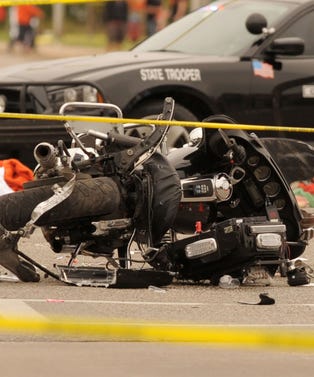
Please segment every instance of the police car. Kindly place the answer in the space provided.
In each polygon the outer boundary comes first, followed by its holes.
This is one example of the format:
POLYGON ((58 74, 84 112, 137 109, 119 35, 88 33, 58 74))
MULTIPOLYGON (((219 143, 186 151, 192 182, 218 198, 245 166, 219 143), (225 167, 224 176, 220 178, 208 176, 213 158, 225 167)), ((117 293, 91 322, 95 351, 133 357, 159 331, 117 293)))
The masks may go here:
MULTIPOLYGON (((269 125, 314 127, 314 1, 306 0, 224 0, 213 2, 191 13, 147 39, 130 51, 39 62, 0 70, 0 112, 57 113, 64 102, 75 101, 109 102, 118 105, 126 117, 142 117, 160 113, 164 98, 171 95, 176 101, 176 120, 201 120, 212 114, 224 113, 236 119, 239 123, 269 125)), ((60 125, 10 121, 5 129, 2 121, 0 130, 1 144, 0 149, 22 159, 27 147, 44 139, 58 139, 62 131, 60 125)), ((171 144, 177 146, 184 141, 185 133, 176 131, 171 144)), ((312 134, 291 133, 290 137, 305 139, 314 139, 312 134)))

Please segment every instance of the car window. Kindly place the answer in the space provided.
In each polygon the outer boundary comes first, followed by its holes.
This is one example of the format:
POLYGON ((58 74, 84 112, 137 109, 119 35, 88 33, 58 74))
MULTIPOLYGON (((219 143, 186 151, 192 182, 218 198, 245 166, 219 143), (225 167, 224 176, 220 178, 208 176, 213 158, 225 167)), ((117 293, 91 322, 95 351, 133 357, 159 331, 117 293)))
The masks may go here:
POLYGON ((314 11, 306 13, 303 17, 300 18, 290 26, 282 33, 278 36, 281 38, 290 37, 298 37, 303 39, 305 43, 305 49, 303 55, 308 56, 314 56, 314 11))
POLYGON ((192 54, 199 54, 217 56, 236 56, 240 54, 250 47, 259 37, 248 32, 245 26, 245 22, 248 16, 254 13, 260 13, 264 15, 268 21, 268 26, 271 27, 278 21, 285 16, 287 12, 295 8, 296 4, 288 2, 260 1, 248 1, 238 0, 225 5, 221 1, 215 2, 192 13, 177 22, 170 25, 163 30, 151 37, 135 48, 135 51, 174 51, 192 54))

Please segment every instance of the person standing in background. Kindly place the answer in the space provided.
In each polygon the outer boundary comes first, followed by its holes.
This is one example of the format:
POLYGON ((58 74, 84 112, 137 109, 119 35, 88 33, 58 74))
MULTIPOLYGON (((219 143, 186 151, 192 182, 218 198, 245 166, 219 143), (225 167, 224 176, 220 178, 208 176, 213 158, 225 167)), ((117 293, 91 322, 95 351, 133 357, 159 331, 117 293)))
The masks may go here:
POLYGON ((17 7, 15 6, 11 6, 8 10, 8 14, 9 32, 8 53, 12 51, 14 46, 18 39, 19 35, 19 26, 17 12, 17 7))
POLYGON ((132 42, 136 42, 140 39, 143 34, 143 23, 144 19, 143 19, 146 0, 128 0, 129 11, 128 32, 128 37, 132 42))
POLYGON ((107 37, 108 37, 108 43, 107 50, 110 51, 120 50, 127 33, 128 21, 128 15, 129 9, 127 0, 117 0, 115 1, 107 1, 104 6, 104 10, 103 19, 105 24, 107 37))
POLYGON ((158 19, 160 14, 162 10, 162 0, 146 0, 146 34, 148 37, 154 34, 158 29, 158 19))
POLYGON ((16 7, 17 9, 17 17, 19 30, 18 41, 22 43, 25 51, 33 50, 36 46, 36 33, 40 19, 44 18, 44 13, 40 7, 33 5, 21 5, 16 7))
POLYGON ((168 23, 171 23, 181 18, 185 15, 187 14, 189 7, 189 1, 187 0, 169 0, 169 12, 168 23))
POLYGON ((0 6, 0 24, 5 22, 6 16, 6 8, 4 6, 0 6))
POLYGON ((190 1, 188 0, 165 0, 164 5, 162 8, 162 10, 159 14, 157 28, 159 30, 163 28, 169 24, 179 19, 188 13, 190 1))

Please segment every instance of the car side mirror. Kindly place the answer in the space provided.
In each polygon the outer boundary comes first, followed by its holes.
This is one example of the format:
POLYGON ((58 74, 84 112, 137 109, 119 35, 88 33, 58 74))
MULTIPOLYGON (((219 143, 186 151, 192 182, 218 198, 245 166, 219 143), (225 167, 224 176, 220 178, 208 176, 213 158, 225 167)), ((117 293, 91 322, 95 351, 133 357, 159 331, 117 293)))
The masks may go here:
POLYGON ((248 31, 252 34, 257 35, 262 34, 264 30, 267 26, 267 21, 265 17, 261 14, 257 13, 254 13, 247 17, 246 24, 245 24, 248 31))
POLYGON ((268 49, 267 48, 267 53, 274 55, 280 55, 295 56, 303 54, 305 48, 305 44, 303 39, 296 37, 291 37, 287 38, 280 38, 273 40, 268 49))

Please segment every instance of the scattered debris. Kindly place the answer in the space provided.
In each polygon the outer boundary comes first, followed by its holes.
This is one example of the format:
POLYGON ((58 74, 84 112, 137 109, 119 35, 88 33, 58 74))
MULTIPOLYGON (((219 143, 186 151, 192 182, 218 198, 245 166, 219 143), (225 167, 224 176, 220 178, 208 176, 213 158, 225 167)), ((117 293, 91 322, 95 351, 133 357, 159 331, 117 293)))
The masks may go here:
POLYGON ((47 299, 46 301, 50 303, 62 303, 65 301, 62 299, 47 299))
POLYGON ((224 275, 220 278, 219 283, 219 287, 225 289, 234 289, 239 287, 240 286, 240 282, 239 279, 233 278, 232 276, 228 275, 224 275))
POLYGON ((311 279, 311 277, 314 277, 313 270, 309 265, 304 262, 304 259, 296 259, 291 261, 291 264, 289 270, 288 269, 287 274, 288 284, 291 286, 295 286, 306 285, 310 283, 311 279))
POLYGON ((243 302, 239 302, 237 303, 248 305, 271 305, 275 304, 275 299, 269 297, 268 293, 262 293, 258 296, 260 297, 260 302, 256 303, 243 302))
POLYGON ((162 288, 151 285, 149 285, 148 290, 155 291, 153 292, 160 293, 166 293, 166 290, 162 288))
POLYGON ((273 279, 272 277, 267 270, 262 266, 251 266, 248 270, 242 282, 243 285, 251 285, 255 286, 260 285, 268 286, 273 284, 273 279))
POLYGON ((18 277, 12 274, 3 273, 3 275, 1 272, 0 277, 0 282, 18 282, 20 281, 18 277))

